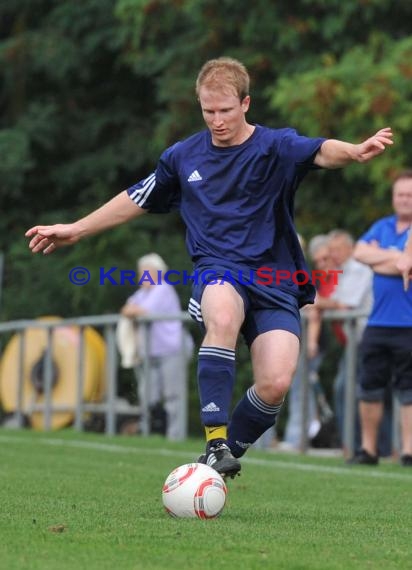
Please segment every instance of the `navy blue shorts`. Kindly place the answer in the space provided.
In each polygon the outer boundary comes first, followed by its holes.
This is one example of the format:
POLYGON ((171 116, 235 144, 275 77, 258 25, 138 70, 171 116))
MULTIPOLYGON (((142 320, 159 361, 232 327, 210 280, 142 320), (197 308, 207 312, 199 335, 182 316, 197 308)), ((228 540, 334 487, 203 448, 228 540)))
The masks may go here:
POLYGON ((369 326, 365 329, 360 348, 360 359, 361 363, 359 396, 362 401, 372 402, 383 401, 386 387, 391 384, 397 394, 401 404, 406 405, 412 404, 412 328, 390 327, 375 327, 369 326))
MULTIPOLYGON (((241 332, 249 348, 258 335, 273 330, 285 330, 294 334, 300 339, 301 326, 298 302, 297 298, 284 292, 272 289, 253 282, 245 284, 230 278, 230 283, 236 290, 242 298, 244 303, 245 319, 241 328, 241 332)), ((208 283, 199 278, 197 283, 193 283, 192 296, 189 302, 188 311, 192 318, 205 330, 200 305, 203 292, 208 283)), ((217 286, 225 280, 214 279, 217 286)))

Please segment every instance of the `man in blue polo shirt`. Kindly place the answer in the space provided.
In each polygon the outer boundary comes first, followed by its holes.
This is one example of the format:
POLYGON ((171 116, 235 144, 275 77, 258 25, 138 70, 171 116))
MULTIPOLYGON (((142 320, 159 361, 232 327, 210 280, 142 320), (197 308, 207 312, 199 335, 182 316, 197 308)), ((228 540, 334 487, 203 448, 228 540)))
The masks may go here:
POLYGON ((243 64, 231 58, 224 57, 208 61, 199 72, 196 83, 196 93, 207 129, 171 146, 162 154, 154 172, 95 211, 73 224, 32 227, 27 233, 32 251, 50 253, 57 248, 130 220, 146 212, 163 213, 178 208, 187 227, 187 247, 196 270, 189 310, 194 319, 202 325, 206 334, 199 352, 198 378, 201 421, 205 428, 206 450, 199 460, 212 466, 221 474, 233 477, 241 470, 239 458, 275 422, 292 379, 298 359, 300 330, 299 307, 314 300, 314 288, 310 282, 300 285, 292 277, 297 271, 308 272, 293 222, 294 195, 305 174, 312 168, 341 168, 353 162, 365 162, 379 155, 393 142, 391 129, 386 127, 358 145, 338 140, 300 136, 292 129, 272 129, 247 122, 246 117, 250 103, 248 72, 243 64), (235 373, 235 348, 240 331, 250 348, 253 371, 253 385, 240 400, 229 418, 235 373), (219 280, 209 280, 211 272, 223 277, 219 280))
POLYGON ((397 266, 408 238, 412 222, 412 171, 405 171, 398 175, 393 184, 392 201, 395 214, 379 220, 361 237, 355 249, 354 255, 360 261, 370 266, 374 270, 373 287, 374 302, 363 337, 360 350, 361 364, 360 387, 360 410, 362 438, 362 448, 351 461, 352 463, 378 465, 377 436, 383 413, 383 399, 386 388, 391 382, 400 402, 401 408, 401 426, 402 438, 401 465, 412 467, 412 288, 404 289, 401 273, 397 266))

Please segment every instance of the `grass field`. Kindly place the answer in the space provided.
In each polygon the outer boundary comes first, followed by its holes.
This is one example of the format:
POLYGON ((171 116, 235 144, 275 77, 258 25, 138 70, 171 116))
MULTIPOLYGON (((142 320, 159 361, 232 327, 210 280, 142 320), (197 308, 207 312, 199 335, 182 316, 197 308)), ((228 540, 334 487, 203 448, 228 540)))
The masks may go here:
POLYGON ((241 569, 333 570, 338 569, 412 569, 412 470, 392 464, 383 464, 378 467, 347 467, 340 458, 304 457, 250 450, 244 459, 242 476, 230 482, 227 506, 220 518, 211 520, 173 519, 164 512, 161 502, 161 487, 168 473, 177 465, 193 461, 203 446, 199 440, 173 444, 160 438, 114 438, 93 434, 79 434, 71 430, 46 434, 23 431, 0 430, 1 457, 0 462, 0 567, 5 570, 69 570, 194 569, 198 570, 241 569))

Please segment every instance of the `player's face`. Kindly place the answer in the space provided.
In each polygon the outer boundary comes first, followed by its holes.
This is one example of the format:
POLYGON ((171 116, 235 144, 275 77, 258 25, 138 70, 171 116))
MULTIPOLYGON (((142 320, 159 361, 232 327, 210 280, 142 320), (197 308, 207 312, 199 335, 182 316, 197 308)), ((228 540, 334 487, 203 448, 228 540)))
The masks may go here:
POLYGON ((247 124, 245 116, 250 104, 250 98, 248 95, 241 101, 235 92, 231 90, 213 90, 206 87, 201 87, 199 91, 199 99, 204 120, 211 133, 213 145, 225 147, 242 144, 252 133, 248 130, 249 125, 247 124))
POLYGON ((393 191, 393 206, 394 210, 398 217, 405 221, 412 222, 412 178, 404 178, 399 180, 394 184, 393 191))

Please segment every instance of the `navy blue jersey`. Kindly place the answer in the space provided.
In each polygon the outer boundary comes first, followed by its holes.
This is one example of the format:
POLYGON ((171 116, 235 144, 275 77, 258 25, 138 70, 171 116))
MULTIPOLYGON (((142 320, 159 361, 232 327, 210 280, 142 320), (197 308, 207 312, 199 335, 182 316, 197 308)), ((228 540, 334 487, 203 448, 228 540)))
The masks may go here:
MULTIPOLYGON (((196 266, 211 267, 224 265, 229 269, 240 268, 257 269, 263 266, 293 272, 307 269, 294 226, 293 215, 295 191, 308 170, 314 167, 313 159, 325 139, 299 136, 294 129, 271 129, 257 125, 252 136, 240 145, 225 147, 213 146, 210 131, 204 130, 170 147, 162 154, 155 171, 148 177, 128 189, 129 194, 136 204, 152 213, 161 213, 179 209, 187 228, 187 249, 196 266)), ((290 292, 299 295, 303 291, 294 283, 281 283, 290 292)), ((305 291, 303 302, 308 302, 313 295, 311 285, 305 291)))

